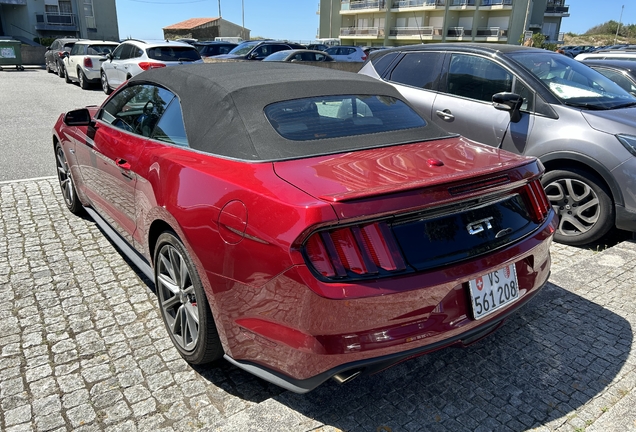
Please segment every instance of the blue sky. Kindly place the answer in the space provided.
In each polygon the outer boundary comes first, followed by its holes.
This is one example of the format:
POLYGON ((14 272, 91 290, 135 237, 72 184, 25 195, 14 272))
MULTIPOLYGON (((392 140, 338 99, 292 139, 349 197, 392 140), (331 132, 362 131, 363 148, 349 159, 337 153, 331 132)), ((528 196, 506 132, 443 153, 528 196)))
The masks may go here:
MULTIPOLYGON (((251 30, 251 37, 259 36, 271 38, 309 41, 315 39, 319 22, 318 10, 319 0, 278 0, 274 1, 260 0, 243 0, 244 8, 241 0, 221 0, 221 17, 238 25, 242 24, 242 10, 244 10, 245 27, 251 30)), ((219 0, 116 0, 120 38, 132 37, 146 39, 157 39, 163 37, 162 28, 190 18, 219 17, 219 0)))
MULTIPOLYGON (((116 0, 120 38, 130 37, 152 39, 163 38, 162 28, 190 18, 215 17, 219 15, 219 0, 116 0)), ((305 41, 313 40, 317 34, 319 0, 243 0, 245 25, 251 31, 251 35, 272 38, 305 41)), ((619 21, 621 13, 621 5, 625 6, 622 16, 622 23, 636 24, 636 3, 632 0, 566 0, 566 4, 570 6, 570 17, 564 18, 561 30, 565 32, 583 33, 592 27, 610 20, 619 21)), ((221 0, 221 14, 224 19, 242 25, 242 0, 221 0)))
POLYGON ((634 0, 566 0, 565 4, 569 6, 570 17, 564 18, 562 22, 561 31, 581 34, 593 27, 611 20, 618 22, 619 18, 623 24, 636 24, 636 5, 634 0), (624 8, 621 19, 621 6, 624 5, 624 8))

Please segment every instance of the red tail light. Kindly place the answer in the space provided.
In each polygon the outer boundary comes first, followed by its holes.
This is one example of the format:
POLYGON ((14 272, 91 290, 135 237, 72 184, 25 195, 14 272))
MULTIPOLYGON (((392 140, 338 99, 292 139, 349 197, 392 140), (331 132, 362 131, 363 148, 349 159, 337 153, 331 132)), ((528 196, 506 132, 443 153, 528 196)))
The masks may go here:
POLYGON ((141 69, 145 71, 146 70, 154 68, 159 68, 166 67, 166 65, 162 63, 154 62, 141 62, 138 64, 141 69))
POLYGON ((362 57, 362 61, 366 61, 367 57, 367 55, 363 55, 362 57))
POLYGON ((84 59, 83 63, 84 67, 93 69, 93 64, 91 58, 89 57, 84 57, 84 59))
POLYGON ((64 58, 66 53, 66 51, 62 51, 57 53, 60 58, 64 58))
POLYGON ((386 222, 377 222, 367 225, 346 227, 317 233, 311 236, 306 244, 305 248, 308 259, 315 270, 325 277, 369 276, 376 275, 382 272, 402 271, 406 269, 406 265, 393 235, 386 222))
POLYGON ((533 215, 538 222, 543 221, 548 214, 551 206, 549 200, 548 200, 540 180, 534 180, 526 186, 528 198, 530 202, 533 211, 533 215))

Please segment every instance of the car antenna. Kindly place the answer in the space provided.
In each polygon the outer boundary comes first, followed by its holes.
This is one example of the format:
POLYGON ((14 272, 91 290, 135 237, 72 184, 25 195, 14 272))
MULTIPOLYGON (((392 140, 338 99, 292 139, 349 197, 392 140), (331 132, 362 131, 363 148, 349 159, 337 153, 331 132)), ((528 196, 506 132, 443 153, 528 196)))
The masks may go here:
POLYGON ((414 11, 412 12, 415 19, 415 23, 416 23, 418 29, 418 33, 420 40, 421 44, 424 44, 423 39, 422 33, 419 22, 418 23, 417 17, 414 11))

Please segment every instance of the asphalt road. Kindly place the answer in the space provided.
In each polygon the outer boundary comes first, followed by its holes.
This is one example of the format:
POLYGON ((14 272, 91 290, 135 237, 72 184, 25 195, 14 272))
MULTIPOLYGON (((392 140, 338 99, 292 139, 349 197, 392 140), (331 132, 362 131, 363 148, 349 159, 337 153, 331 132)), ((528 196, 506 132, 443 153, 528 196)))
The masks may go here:
POLYGON ((83 90, 76 84, 69 84, 54 74, 48 74, 43 68, 26 67, 24 71, 18 71, 12 68, 6 68, 0 72, 0 150, 0 181, 33 178, 56 175, 52 143, 52 128, 60 113, 90 105, 99 105, 104 101, 106 96, 98 85, 90 90, 83 90))

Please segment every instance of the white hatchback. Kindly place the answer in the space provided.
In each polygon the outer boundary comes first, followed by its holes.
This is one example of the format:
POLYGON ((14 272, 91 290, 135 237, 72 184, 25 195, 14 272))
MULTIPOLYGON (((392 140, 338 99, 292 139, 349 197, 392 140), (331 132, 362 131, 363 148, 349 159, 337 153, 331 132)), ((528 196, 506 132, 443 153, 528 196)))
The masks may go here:
POLYGON ((74 82, 78 82, 82 89, 87 89, 92 84, 100 83, 100 77, 101 63, 106 60, 106 56, 115 50, 120 42, 107 41, 81 40, 76 42, 71 51, 65 54, 63 60, 64 76, 67 83, 74 82))
POLYGON ((109 54, 101 66, 101 82, 103 91, 107 94, 132 77, 148 69, 192 63, 203 63, 201 56, 195 47, 187 43, 172 41, 146 41, 130 39, 121 43, 112 54, 109 54))

